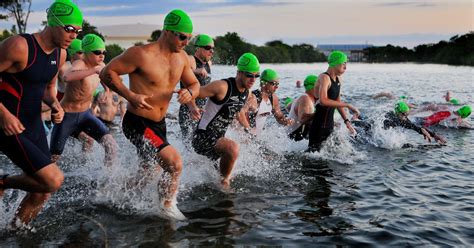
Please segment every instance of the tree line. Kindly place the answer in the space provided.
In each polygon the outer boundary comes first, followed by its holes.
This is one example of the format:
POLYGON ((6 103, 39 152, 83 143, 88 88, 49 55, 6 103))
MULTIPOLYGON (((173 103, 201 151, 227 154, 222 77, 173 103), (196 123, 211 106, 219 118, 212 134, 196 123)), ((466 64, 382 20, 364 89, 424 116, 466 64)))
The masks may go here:
POLYGON ((470 32, 461 36, 457 35, 452 37, 447 41, 441 41, 435 44, 424 44, 416 46, 414 49, 408 49, 404 47, 389 45, 381 47, 372 47, 364 49, 364 51, 367 56, 367 62, 379 63, 392 62, 407 62, 430 63, 457 65, 463 65, 474 66, 474 32, 470 32))
MULTIPOLYGON (((449 41, 441 41, 436 44, 425 44, 417 46, 413 49, 390 45, 379 47, 371 47, 363 50, 368 62, 374 63, 401 62, 435 63, 457 65, 465 65, 474 66, 474 32, 471 32, 460 36, 458 35, 451 37, 449 41)), ((225 64, 234 65, 241 54, 248 52, 254 53, 259 59, 261 63, 304 63, 321 62, 326 61, 326 57, 323 53, 313 46, 309 44, 302 44, 290 45, 286 44, 280 40, 269 41, 262 46, 258 46, 247 42, 243 39, 235 32, 229 32, 222 36, 218 36, 214 38, 215 44, 213 62, 217 64, 225 64)), ((8 15, 0 15, 0 20, 5 20, 12 17, 16 20, 16 25, 13 25, 10 31, 4 30, 0 35, 0 42, 12 35, 25 32, 31 7, 31 0, 0 0, 0 9, 6 10, 8 15)), ((106 62, 123 52, 125 49, 116 44, 106 45, 107 53, 106 62)), ((92 33, 96 34, 104 38, 97 28, 85 20, 83 27, 83 33, 78 36, 80 40, 85 34, 92 33)), ((161 33, 161 30, 156 30, 152 32, 149 42, 157 40, 161 33)), ((194 54, 195 47, 191 45, 186 48, 187 54, 194 54)), ((135 45, 141 45, 143 42, 139 42, 135 45)), ((42 25, 47 25, 44 21, 42 25)))

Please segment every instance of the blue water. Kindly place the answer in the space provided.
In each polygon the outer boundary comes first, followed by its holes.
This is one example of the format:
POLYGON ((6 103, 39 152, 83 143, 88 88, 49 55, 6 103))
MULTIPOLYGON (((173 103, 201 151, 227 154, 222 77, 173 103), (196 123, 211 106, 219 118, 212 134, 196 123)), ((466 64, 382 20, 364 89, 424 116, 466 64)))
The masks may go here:
MULTIPOLYGON (((320 152, 309 154, 303 152, 308 142, 292 142, 286 138, 281 127, 271 121, 258 140, 247 140, 231 129, 227 135, 241 143, 240 155, 233 175, 232 192, 222 192, 217 185, 218 177, 212 162, 188 149, 188 141, 181 140, 177 121, 167 120, 169 141, 182 153, 184 165, 178 196, 178 206, 188 219, 179 223, 159 218, 158 197, 156 191, 157 174, 143 189, 123 190, 124 183, 135 175, 138 168, 135 149, 124 137, 119 128, 112 131, 120 146, 120 163, 110 171, 102 167, 103 151, 96 143, 93 153, 82 153, 79 143, 70 140, 60 164, 66 175, 64 186, 50 200, 29 231, 11 232, 6 228, 24 193, 19 191, 8 190, 0 204, 0 247, 61 246, 106 246, 117 247, 140 246, 146 247, 263 245, 280 246, 336 245, 357 246, 468 246, 474 245, 474 189, 472 160, 474 161, 474 130, 438 127, 434 129, 449 141, 445 147, 426 142, 418 133, 401 129, 383 130, 377 124, 374 134, 363 142, 353 142, 345 128, 338 127, 320 152), (406 143, 413 144, 412 148, 401 148, 406 143)), ((363 114, 377 122, 384 113, 392 108, 394 101, 385 99, 371 100, 373 94, 383 91, 410 96, 409 101, 416 104, 427 102, 442 103, 446 90, 451 90, 454 97, 473 105, 474 68, 439 65, 399 64, 349 64, 343 79, 342 98, 359 108, 363 114)), ((286 64, 282 65, 262 65, 277 70, 282 78, 278 94, 280 98, 299 95, 304 90, 294 87, 296 79, 303 80, 308 73, 319 74, 326 69, 326 64, 286 64)), ((216 79, 235 75, 235 67, 214 65, 212 77, 216 79)), ((18 169, 0 153, 1 169, 9 173, 19 173, 18 169)), ((174 98, 169 112, 176 117, 178 106, 174 98)))

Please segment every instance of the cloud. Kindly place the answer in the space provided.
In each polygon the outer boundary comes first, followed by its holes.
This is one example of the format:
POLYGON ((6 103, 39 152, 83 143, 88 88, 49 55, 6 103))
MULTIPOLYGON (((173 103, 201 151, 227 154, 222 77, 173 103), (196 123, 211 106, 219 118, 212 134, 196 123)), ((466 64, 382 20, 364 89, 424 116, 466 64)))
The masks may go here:
POLYGON ((375 4, 375 6, 390 7, 396 7, 400 6, 405 7, 403 6, 410 7, 432 7, 437 6, 436 4, 432 3, 421 2, 411 1, 404 1, 402 2, 393 2, 379 3, 375 4))
POLYGON ((81 9, 85 12, 92 12, 105 11, 109 11, 124 10, 129 9, 136 8, 136 6, 126 5, 121 5, 117 6, 103 6, 85 7, 81 9))

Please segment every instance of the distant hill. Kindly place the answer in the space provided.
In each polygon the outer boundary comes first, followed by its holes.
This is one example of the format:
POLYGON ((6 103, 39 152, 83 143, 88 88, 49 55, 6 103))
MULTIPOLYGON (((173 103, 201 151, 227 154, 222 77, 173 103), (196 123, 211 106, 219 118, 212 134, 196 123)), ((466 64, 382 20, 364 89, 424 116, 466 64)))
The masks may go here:
POLYGON ((106 38, 109 37, 145 37, 149 38, 154 30, 161 29, 162 27, 161 25, 141 24, 128 24, 118 25, 102 26, 98 27, 99 32, 103 34, 106 38))
POLYGON ((148 39, 150 39, 152 32, 159 29, 163 29, 161 25, 141 24, 132 24, 114 25, 97 27, 98 31, 103 34, 106 42, 106 44, 117 44, 123 48, 127 48, 138 42, 146 43, 148 39))

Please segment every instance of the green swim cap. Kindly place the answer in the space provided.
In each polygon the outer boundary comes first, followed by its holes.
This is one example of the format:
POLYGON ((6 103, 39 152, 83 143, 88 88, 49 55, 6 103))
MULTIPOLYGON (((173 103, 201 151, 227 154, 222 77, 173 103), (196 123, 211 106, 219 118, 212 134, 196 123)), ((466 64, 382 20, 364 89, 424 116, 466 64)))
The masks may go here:
POLYGON ((168 30, 180 32, 188 34, 191 34, 193 30, 193 26, 192 21, 188 15, 187 13, 182 10, 178 9, 173 10, 167 14, 164 21, 163 30, 168 30))
POLYGON ((199 47, 208 46, 212 46, 214 45, 214 41, 213 40, 209 35, 204 34, 201 34, 197 35, 194 41, 194 45, 199 47))
POLYGON ((68 25, 81 26, 82 28, 83 22, 83 17, 81 12, 77 5, 70 0, 56 0, 47 10, 47 25, 51 27, 61 26, 68 25))
POLYGON ((305 90, 308 91, 313 89, 318 79, 318 76, 312 74, 310 75, 309 75, 305 78, 304 83, 305 90))
POLYGON ((284 101, 284 106, 287 107, 288 107, 288 105, 292 103, 294 100, 292 97, 286 97, 284 101))
POLYGON ((98 36, 94 34, 88 34, 84 36, 82 40, 82 48, 85 53, 90 52, 98 50, 105 50, 105 44, 103 40, 98 36))
POLYGON ((395 112, 398 113, 405 113, 409 112, 410 109, 408 105, 406 105, 408 104, 402 101, 400 101, 396 104, 395 108, 395 112))
POLYGON ((99 94, 100 93, 104 91, 100 89, 96 89, 93 94, 93 96, 94 98, 98 96, 99 94))
POLYGON ((82 41, 79 39, 74 39, 71 43, 69 47, 68 46, 67 51, 70 57, 74 55, 78 52, 82 51, 82 41))
POLYGON ((399 97, 401 100, 406 100, 408 97, 404 95, 403 95, 399 97))
POLYGON ((332 51, 328 58, 329 67, 334 67, 338 65, 340 65, 348 61, 347 55, 344 53, 340 51, 332 51))
POLYGON ((451 103, 455 105, 460 105, 459 100, 455 98, 451 98, 450 100, 450 104, 451 103))
POLYGON ((261 73, 260 82, 262 83, 275 81, 279 79, 279 75, 278 74, 275 70, 270 69, 266 69, 261 73))
POLYGON ((238 59, 237 66, 238 70, 241 71, 246 72, 255 73, 260 71, 260 66, 259 62, 257 58, 254 54, 250 53, 245 53, 238 59))
POLYGON ((471 114, 472 110, 472 108, 468 105, 466 105, 460 108, 456 111, 459 115, 461 118, 465 118, 469 116, 471 114))

